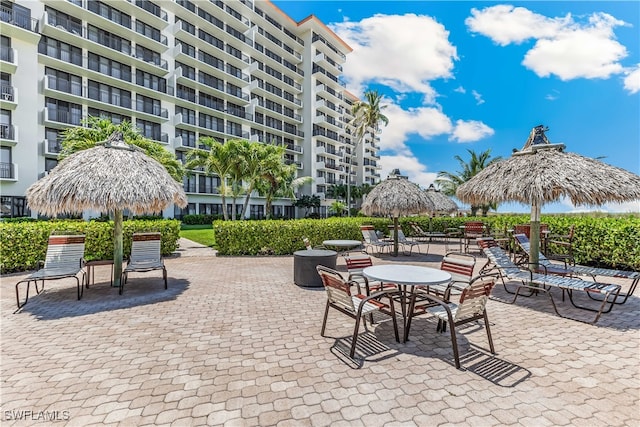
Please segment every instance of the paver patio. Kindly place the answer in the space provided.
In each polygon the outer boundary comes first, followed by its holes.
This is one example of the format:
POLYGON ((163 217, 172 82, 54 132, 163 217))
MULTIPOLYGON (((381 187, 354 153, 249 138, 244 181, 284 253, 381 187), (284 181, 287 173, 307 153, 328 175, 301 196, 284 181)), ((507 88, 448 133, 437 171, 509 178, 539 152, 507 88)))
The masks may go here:
MULTIPOLYGON (((557 317, 545 297, 522 298, 515 305, 489 300, 488 311, 497 355, 490 355, 484 329, 476 324, 462 329, 459 338, 463 370, 455 370, 449 334, 437 334, 435 320, 422 316, 413 322, 409 342, 396 344, 390 322, 380 322, 359 338, 356 361, 347 358, 353 324, 349 318, 331 310, 326 338, 319 335, 326 297, 322 289, 302 289, 293 283, 293 257, 216 257, 207 249, 193 249, 166 260, 170 288, 164 291, 160 273, 132 274, 122 296, 110 286, 107 267, 96 268, 96 282, 77 302, 74 281, 47 282, 45 293, 32 298, 22 311, 16 314, 14 284, 27 273, 1 277, 1 425, 68 425, 72 426, 119 425, 341 426, 419 425, 626 426, 640 425, 640 298, 634 296, 592 325, 557 317)), ((374 263, 405 262, 436 267, 444 251, 443 245, 432 244, 429 256, 376 257, 374 263)), ((570 309, 570 314, 588 319, 592 314, 570 309)), ((493 291, 497 298, 505 294, 500 286, 493 291)))

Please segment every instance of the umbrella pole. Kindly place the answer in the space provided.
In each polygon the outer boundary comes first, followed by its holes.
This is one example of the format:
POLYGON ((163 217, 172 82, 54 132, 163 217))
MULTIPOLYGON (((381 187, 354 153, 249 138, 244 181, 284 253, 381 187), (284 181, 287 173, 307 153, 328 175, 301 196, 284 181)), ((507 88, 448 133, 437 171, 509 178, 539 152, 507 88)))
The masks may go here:
POLYGON ((540 223, 541 207, 538 201, 534 201, 531 208, 530 229, 530 251, 529 262, 531 263, 530 268, 532 271, 537 268, 539 261, 540 235, 540 223))
POLYGON ((398 217, 394 217, 394 256, 398 257, 398 217))
POLYGON ((114 286, 119 287, 121 286, 122 267, 123 259, 123 214, 122 210, 115 210, 114 215, 114 286))

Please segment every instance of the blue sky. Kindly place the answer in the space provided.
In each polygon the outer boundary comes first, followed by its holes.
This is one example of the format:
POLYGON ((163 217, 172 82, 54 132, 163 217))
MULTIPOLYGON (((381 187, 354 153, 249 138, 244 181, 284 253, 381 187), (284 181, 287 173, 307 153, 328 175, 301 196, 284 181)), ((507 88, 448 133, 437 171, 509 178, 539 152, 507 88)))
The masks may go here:
MULTIPOLYGON (((314 14, 354 49, 347 57, 343 78, 349 91, 357 95, 375 88, 385 95, 386 113, 391 123, 381 133, 381 173, 384 178, 392 168, 398 168, 413 181, 426 188, 441 170, 457 172, 461 168, 453 156, 469 159, 468 149, 479 153, 489 148, 493 156, 509 157, 514 148, 522 148, 532 127, 541 124, 548 126, 547 136, 552 143, 563 142, 568 151, 591 157, 602 157, 604 162, 640 174, 640 1, 475 2, 471 1, 285 1, 272 2, 296 22, 314 14)), ((543 213, 581 211, 595 208, 575 207, 564 201, 543 206, 543 213)), ((640 212, 640 201, 619 205, 609 205, 597 209, 619 212, 640 212)), ((500 212, 529 212, 528 205, 502 204, 500 212)))

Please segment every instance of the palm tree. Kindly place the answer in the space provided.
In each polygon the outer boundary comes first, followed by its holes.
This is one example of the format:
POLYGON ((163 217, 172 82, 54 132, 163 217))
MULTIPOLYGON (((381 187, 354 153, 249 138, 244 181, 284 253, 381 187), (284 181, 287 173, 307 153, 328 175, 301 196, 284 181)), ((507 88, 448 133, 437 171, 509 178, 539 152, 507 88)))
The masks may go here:
MULTIPOLYGON (((455 173, 444 171, 440 171, 435 182, 440 186, 442 193, 454 197, 458 186, 468 181, 479 172, 491 164, 501 160, 500 156, 492 158, 490 154, 491 148, 479 154, 472 150, 467 149, 471 156, 470 160, 466 162, 458 155, 454 156, 461 166, 462 170, 455 173)), ((497 209, 497 203, 483 205, 471 205, 471 215, 475 216, 480 209, 485 217, 489 209, 497 209)))
POLYGON ((260 143, 252 143, 248 145, 244 144, 242 154, 244 162, 244 178, 247 183, 246 194, 241 216, 244 219, 251 194, 265 175, 269 174, 271 170, 277 170, 284 165, 283 157, 284 159, 285 148, 281 146, 271 145, 267 145, 260 143))
POLYGON ((346 209, 346 205, 340 201, 336 201, 331 204, 329 208, 329 212, 333 213, 337 216, 341 217, 346 209))
POLYGON ((265 169, 256 184, 256 189, 266 198, 265 214, 266 218, 270 220, 272 209, 273 201, 276 197, 285 198, 296 200, 295 191, 301 186, 312 181, 312 177, 307 176, 303 177, 296 177, 296 165, 292 164, 288 165, 282 162, 271 164, 271 167, 265 169))
POLYGON ((160 144, 145 138, 135 126, 130 122, 125 120, 118 124, 111 122, 111 120, 99 117, 92 116, 82 121, 84 126, 76 127, 71 127, 64 130, 61 144, 62 148, 57 159, 61 160, 76 152, 93 147, 97 144, 105 140, 115 132, 121 132, 124 142, 140 147, 148 155, 163 165, 168 172, 176 181, 181 182, 185 173, 185 169, 180 161, 176 159, 175 155, 167 150, 160 144))
POLYGON ((231 176, 231 171, 234 165, 234 153, 229 148, 228 144, 223 144, 210 137, 201 137, 198 142, 201 145, 207 146, 208 150, 200 148, 188 151, 187 158, 186 169, 193 169, 202 167, 205 173, 210 176, 217 175, 220 180, 220 185, 219 190, 223 207, 223 215, 225 220, 228 220, 228 215, 226 207, 226 196, 228 192, 227 185, 227 178, 231 176))
MULTIPOLYGON (((380 124, 388 125, 389 120, 382 112, 387 106, 381 105, 382 95, 376 90, 368 91, 364 94, 365 101, 360 100, 355 102, 352 107, 352 113, 354 117, 350 124, 355 127, 355 132, 356 142, 353 149, 356 150, 359 144, 369 132, 371 136, 371 141, 375 141, 375 136, 380 130, 380 124)), ((348 214, 350 217, 350 178, 350 169, 349 171, 347 185, 347 196, 348 214)), ((348 163, 351 164, 351 158, 348 163)))

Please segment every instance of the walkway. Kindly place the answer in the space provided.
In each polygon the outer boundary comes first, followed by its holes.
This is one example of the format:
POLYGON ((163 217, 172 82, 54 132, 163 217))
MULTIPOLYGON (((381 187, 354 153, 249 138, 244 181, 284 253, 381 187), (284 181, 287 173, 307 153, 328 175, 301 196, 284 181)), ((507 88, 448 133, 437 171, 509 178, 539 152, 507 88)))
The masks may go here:
MULTIPOLYGON (((0 290, 2 386, 0 401, 2 425, 47 425, 53 416, 60 420, 56 425, 84 426, 107 425, 140 426, 164 425, 295 426, 347 425, 352 426, 518 425, 527 426, 639 426, 640 381, 639 360, 640 298, 634 297, 593 326, 555 316, 544 297, 528 298, 514 306, 490 300, 488 308, 497 355, 490 355, 483 329, 472 324, 459 335, 463 371, 454 368, 449 334, 436 334, 433 319, 417 318, 408 343, 396 344, 389 323, 381 322, 361 337, 356 360, 347 358, 352 321, 332 311, 327 328, 328 337, 319 336, 326 294, 322 290, 301 288, 293 284, 292 257, 216 257, 214 251, 184 245, 179 256, 166 259, 170 288, 164 291, 159 273, 132 274, 122 296, 108 284, 108 268, 96 267, 97 281, 77 302, 73 281, 48 282, 46 292, 34 298, 16 315, 14 285, 24 274, 3 276, 0 290)), ((437 267, 444 245, 431 244, 431 255, 376 258, 375 263, 406 262, 437 267)))

